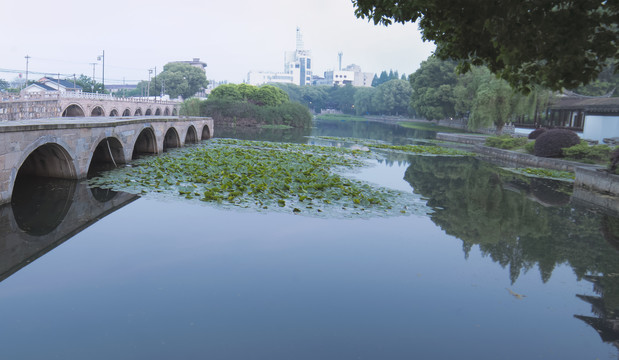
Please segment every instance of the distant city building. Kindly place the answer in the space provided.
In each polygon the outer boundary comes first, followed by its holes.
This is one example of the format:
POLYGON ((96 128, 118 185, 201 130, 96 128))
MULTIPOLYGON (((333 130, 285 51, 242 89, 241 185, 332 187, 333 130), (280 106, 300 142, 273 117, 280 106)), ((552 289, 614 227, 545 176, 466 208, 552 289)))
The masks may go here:
POLYGON ((206 69, 207 65, 205 62, 201 62, 200 59, 201 58, 193 58, 193 60, 189 61, 175 61, 171 63, 179 63, 188 64, 195 67, 199 68, 204 71, 206 72, 206 69))
POLYGON ((342 70, 334 70, 326 71, 323 83, 327 85, 335 85, 339 86, 350 85, 358 87, 371 87, 372 82, 374 75, 373 73, 363 72, 359 66, 354 64, 350 64, 342 70))
POLYGON ((247 83, 256 86, 272 82, 283 83, 292 83, 301 86, 312 84, 312 64, 311 51, 304 48, 301 32, 299 28, 296 29, 296 49, 285 53, 284 64, 284 72, 257 72, 253 71, 248 73, 247 83))

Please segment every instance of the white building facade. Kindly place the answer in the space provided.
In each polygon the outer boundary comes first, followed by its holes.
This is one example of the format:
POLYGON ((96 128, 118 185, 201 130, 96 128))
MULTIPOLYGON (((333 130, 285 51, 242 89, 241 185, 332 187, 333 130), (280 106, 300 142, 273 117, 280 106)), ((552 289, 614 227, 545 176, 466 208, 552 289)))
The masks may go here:
POLYGON ((249 72, 247 79, 248 84, 256 86, 262 85, 270 82, 287 83, 295 84, 300 86, 311 85, 312 77, 312 62, 311 51, 304 48, 301 32, 299 28, 296 29, 296 49, 285 53, 284 62, 284 72, 249 72))

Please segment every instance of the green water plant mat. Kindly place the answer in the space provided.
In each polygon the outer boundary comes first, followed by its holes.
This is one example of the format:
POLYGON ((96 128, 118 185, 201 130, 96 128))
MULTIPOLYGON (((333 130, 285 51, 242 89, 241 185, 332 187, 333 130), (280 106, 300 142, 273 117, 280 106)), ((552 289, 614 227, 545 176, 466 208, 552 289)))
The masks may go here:
POLYGON ((373 155, 363 151, 324 146, 225 139, 213 139, 198 146, 180 149, 157 156, 153 156, 132 162, 129 166, 108 172, 90 180, 89 185, 140 194, 163 194, 231 206, 235 206, 263 210, 280 210, 306 214, 317 214, 325 216, 351 216, 366 215, 373 216, 428 212, 424 202, 413 194, 375 186, 364 182, 347 178, 342 172, 368 165, 367 159, 373 155))

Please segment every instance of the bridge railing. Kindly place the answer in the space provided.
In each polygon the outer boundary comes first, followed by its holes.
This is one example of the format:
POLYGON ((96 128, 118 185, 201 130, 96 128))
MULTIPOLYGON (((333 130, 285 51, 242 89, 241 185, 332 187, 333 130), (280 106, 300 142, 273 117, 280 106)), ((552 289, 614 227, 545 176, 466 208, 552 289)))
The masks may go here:
POLYGON ((83 99, 90 99, 116 101, 124 102, 158 104, 173 105, 178 104, 178 101, 135 97, 117 97, 110 94, 89 93, 79 92, 68 92, 47 91, 43 92, 37 92, 17 94, 0 93, 0 101, 4 102, 25 101, 48 100, 59 100, 60 98, 83 99))
POLYGON ((60 93, 57 91, 49 91, 47 92, 39 92, 19 94, 4 93, 0 93, 0 97, 1 101, 5 102, 20 101, 25 101, 48 100, 58 100, 60 97, 60 93))

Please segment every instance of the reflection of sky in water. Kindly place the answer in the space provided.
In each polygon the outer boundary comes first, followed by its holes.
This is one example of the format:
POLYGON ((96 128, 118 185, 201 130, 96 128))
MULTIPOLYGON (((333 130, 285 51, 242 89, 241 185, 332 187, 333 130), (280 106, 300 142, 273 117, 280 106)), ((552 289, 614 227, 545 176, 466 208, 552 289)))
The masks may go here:
POLYGON ((426 217, 410 216, 356 220, 330 220, 276 213, 263 214, 219 210, 195 203, 141 199, 111 214, 0 284, 3 359, 55 358, 74 359, 146 358, 150 359, 191 358, 228 359, 389 359, 434 358, 508 359, 539 358, 581 359, 610 353, 593 329, 571 316, 588 313, 590 306, 576 298, 573 293, 591 294, 591 283, 577 282, 569 267, 557 266, 549 283, 542 284, 538 272, 532 269, 511 286, 508 271, 473 249, 466 261, 459 240, 445 234, 426 217), (515 299, 506 288, 528 296, 522 300, 515 299))
POLYGON ((405 192, 412 192, 412 187, 408 182, 404 180, 404 174, 409 165, 408 163, 402 163, 394 162, 388 165, 386 162, 370 161, 371 166, 364 167, 356 170, 352 173, 346 175, 352 178, 358 179, 382 186, 388 188, 405 192))
MULTIPOLYGON (((575 318, 574 314, 592 316, 591 306, 574 294, 594 295, 592 283, 578 279, 566 260, 554 266, 555 252, 568 253, 571 260, 583 258, 564 249, 575 244, 561 237, 575 235, 578 244, 598 249, 587 254, 612 269, 612 256, 599 256, 608 246, 600 232, 598 217, 565 208, 542 207, 504 188, 509 179, 496 177, 491 169, 473 160, 412 158, 408 179, 440 208, 430 216, 405 215, 386 218, 352 219, 316 218, 285 213, 227 210, 193 201, 142 198, 108 215, 0 283, 0 359, 478 359, 616 359, 617 349, 601 341, 594 328, 575 318), (554 267, 550 279, 543 284, 537 262, 546 252, 554 267), (509 262, 514 259, 533 259, 512 285, 509 262), (542 235, 528 229, 531 216, 547 227, 542 235), (464 242, 449 233, 490 250, 483 254, 475 244, 465 257, 464 242), (539 254, 518 253, 538 246, 539 254), (488 208, 485 204, 502 204, 503 208, 488 208), (526 237, 528 246, 515 246, 526 237), (526 296, 519 300, 509 291, 526 296), (573 220, 584 225, 565 224, 573 220), (488 229, 490 223, 501 229, 488 229)), ((351 177, 411 194, 412 187, 404 178, 409 165, 374 161, 374 165, 353 171, 351 177)), ((392 126, 378 125, 378 133, 370 133, 370 123, 329 125, 349 137, 349 126, 364 137, 388 140, 393 137, 392 126)), ((15 250, 8 242, 5 251, 15 250)))

